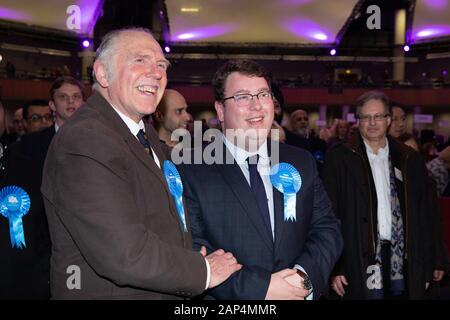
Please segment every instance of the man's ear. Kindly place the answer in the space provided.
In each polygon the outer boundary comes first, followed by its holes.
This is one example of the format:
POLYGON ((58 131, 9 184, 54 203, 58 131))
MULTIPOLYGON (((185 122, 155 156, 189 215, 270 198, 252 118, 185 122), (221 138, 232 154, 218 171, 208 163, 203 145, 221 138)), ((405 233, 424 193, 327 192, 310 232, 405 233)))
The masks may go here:
POLYGON ((97 60, 94 64, 93 66, 95 77, 97 81, 100 85, 101 87, 105 88, 109 87, 109 84, 106 69, 103 63, 102 63, 97 60))
POLYGON ((224 106, 222 102, 216 101, 215 102, 215 109, 219 120, 222 124, 224 121, 224 106))

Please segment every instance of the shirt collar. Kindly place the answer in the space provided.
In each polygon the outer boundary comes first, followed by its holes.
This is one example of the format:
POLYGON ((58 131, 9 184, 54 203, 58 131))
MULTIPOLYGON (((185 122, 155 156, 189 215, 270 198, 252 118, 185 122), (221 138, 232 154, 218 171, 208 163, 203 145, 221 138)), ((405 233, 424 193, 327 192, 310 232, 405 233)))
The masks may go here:
POLYGON ((142 120, 142 119, 137 123, 133 120, 121 112, 111 104, 112 107, 117 113, 120 117, 125 123, 133 135, 136 136, 141 129, 145 132, 145 126, 143 121, 142 120))
POLYGON ((367 144, 365 140, 363 140, 366 148, 367 154, 370 158, 374 158, 377 157, 385 159, 383 158, 388 158, 389 150, 389 144, 387 139, 385 137, 385 146, 379 149, 377 154, 374 153, 371 147, 367 144))
POLYGON ((258 154, 260 158, 266 161, 269 161, 267 145, 267 140, 264 141, 264 142, 259 148, 256 152, 248 152, 247 150, 240 148, 227 139, 228 138, 224 135, 223 134, 223 139, 226 146, 235 159, 237 164, 241 165, 247 162, 247 158, 255 155, 258 154))

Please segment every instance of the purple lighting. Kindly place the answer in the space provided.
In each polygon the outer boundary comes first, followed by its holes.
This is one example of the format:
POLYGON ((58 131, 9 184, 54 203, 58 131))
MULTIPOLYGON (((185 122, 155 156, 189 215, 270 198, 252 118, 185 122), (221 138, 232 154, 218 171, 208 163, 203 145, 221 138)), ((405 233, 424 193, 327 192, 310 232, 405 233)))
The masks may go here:
POLYGON ((236 26, 232 24, 213 25, 207 26, 201 28, 191 29, 177 35, 172 36, 172 41, 205 39, 212 38, 233 32, 236 28, 236 26))
POLYGON ((409 45, 405 45, 403 48, 403 49, 405 52, 409 52, 410 50, 410 49, 409 45))
POLYGON ((449 0, 424 0, 425 4, 430 8, 438 10, 446 9, 449 5, 449 0))
POLYGON ((166 53, 170 53, 171 49, 167 44, 164 48, 164 49, 166 53))
POLYGON ((332 42, 332 38, 331 33, 327 31, 324 27, 313 21, 305 18, 299 18, 297 17, 292 19, 288 19, 282 22, 282 27, 287 31, 293 34, 298 37, 323 42, 327 41, 332 42))
POLYGON ((19 11, 3 7, 0 7, 0 19, 13 20, 17 20, 21 21, 26 20, 30 20, 31 18, 29 15, 19 11))
POLYGON ((330 55, 334 56, 337 52, 336 53, 336 49, 331 49, 330 51, 330 55))
POLYGON ((431 26, 422 28, 415 33, 413 37, 415 39, 420 39, 433 37, 437 37, 450 35, 450 25, 434 25, 436 26, 431 26))
POLYGON ((447 76, 448 72, 447 69, 443 69, 442 71, 442 75, 445 76, 447 76))
POLYGON ((84 40, 82 43, 83 47, 88 48, 90 45, 90 41, 88 40, 84 40))

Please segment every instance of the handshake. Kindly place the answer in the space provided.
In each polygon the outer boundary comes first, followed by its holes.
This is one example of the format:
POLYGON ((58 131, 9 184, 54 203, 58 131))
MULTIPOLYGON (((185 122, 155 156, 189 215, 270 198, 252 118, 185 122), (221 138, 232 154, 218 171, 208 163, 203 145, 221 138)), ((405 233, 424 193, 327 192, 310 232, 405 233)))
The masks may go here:
MULTIPOLYGON (((304 278, 298 274, 302 274, 303 273, 296 270, 298 269, 284 269, 271 275, 269 286, 265 299, 268 300, 302 300, 310 294, 308 285, 304 282, 304 278)), ((217 250, 206 256, 206 249, 203 245, 200 252, 204 258, 208 261, 210 268, 211 276, 208 288, 209 289, 216 287, 226 280, 235 272, 241 269, 242 265, 238 263, 232 253, 226 252, 222 249, 217 250)))

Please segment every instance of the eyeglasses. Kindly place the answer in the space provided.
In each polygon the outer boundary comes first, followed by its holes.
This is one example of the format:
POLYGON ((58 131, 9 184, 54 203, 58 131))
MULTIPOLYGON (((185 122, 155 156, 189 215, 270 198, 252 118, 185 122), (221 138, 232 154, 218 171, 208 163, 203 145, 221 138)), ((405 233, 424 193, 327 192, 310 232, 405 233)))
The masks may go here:
POLYGON ((30 120, 35 123, 40 122, 44 120, 45 122, 49 122, 53 120, 53 118, 52 114, 49 113, 44 115, 34 114, 27 118, 29 120, 30 120))
POLYGON ((364 122, 368 122, 372 120, 376 121, 377 122, 383 121, 383 120, 391 115, 387 114, 376 114, 374 115, 358 115, 358 117, 359 121, 364 122))
POLYGON ((262 104, 267 104, 273 101, 273 94, 269 91, 263 91, 253 95, 249 93, 239 94, 233 96, 227 97, 222 100, 223 102, 230 99, 234 99, 234 100, 238 106, 239 107, 245 107, 249 106, 254 97, 257 97, 258 101, 262 104))
POLYGON ((79 101, 83 99, 82 95, 80 94, 75 94, 71 96, 70 96, 66 94, 58 94, 54 96, 60 100, 64 100, 66 102, 70 102, 70 100, 77 101, 79 101))

